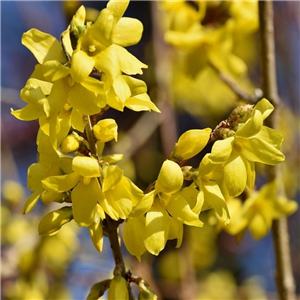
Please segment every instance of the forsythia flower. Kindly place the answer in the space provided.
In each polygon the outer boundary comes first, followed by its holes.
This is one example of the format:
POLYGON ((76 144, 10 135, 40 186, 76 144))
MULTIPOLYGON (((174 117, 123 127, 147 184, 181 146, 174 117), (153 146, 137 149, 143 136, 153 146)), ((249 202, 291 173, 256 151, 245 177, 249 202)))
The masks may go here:
MULTIPOLYGON (((152 254, 157 255, 163 250, 168 239, 177 238, 180 246, 182 235, 182 223, 193 226, 201 227, 203 224, 199 219, 197 214, 193 212, 188 202, 180 193, 183 182, 183 176, 180 168, 174 161, 166 160, 163 164, 157 179, 154 190, 145 195, 139 204, 134 208, 129 220, 125 225, 124 234, 124 241, 126 246, 129 251, 136 247, 130 243, 134 242, 130 236, 130 232, 129 228, 136 228, 138 224, 145 222, 145 227, 144 234, 138 229, 137 235, 143 235, 143 240, 145 248, 152 254), (145 219, 142 215, 147 213, 145 219)), ((138 251, 134 250, 135 255, 140 259, 141 252, 136 255, 138 251)), ((138 241, 139 245, 138 249, 143 250, 143 246, 138 241)))
POLYGON ((107 299, 110 300, 128 300, 129 298, 128 290, 127 287, 127 283, 125 279, 120 275, 116 275, 111 281, 107 295, 107 299))
POLYGON ((246 229, 249 229, 254 239, 258 240, 267 235, 271 228, 273 220, 281 218, 281 217, 290 215, 296 211, 298 207, 297 203, 294 201, 281 196, 277 196, 278 188, 278 181, 273 181, 267 184, 266 184, 258 191, 253 191, 243 205, 238 208, 238 203, 231 207, 238 211, 234 216, 229 227, 224 229, 231 234, 235 235, 240 233, 244 235, 246 229))
POLYGON ((285 160, 284 156, 279 150, 283 140, 283 136, 279 131, 263 126, 263 120, 270 115, 274 108, 268 100, 264 99, 257 103, 249 119, 238 128, 235 135, 226 139, 214 142, 212 152, 209 158, 212 163, 219 164, 223 164, 224 172, 227 176, 224 176, 222 188, 226 190, 229 195, 235 197, 242 193, 246 186, 253 190, 255 179, 255 171, 254 162, 258 162, 271 165, 275 165, 285 160))

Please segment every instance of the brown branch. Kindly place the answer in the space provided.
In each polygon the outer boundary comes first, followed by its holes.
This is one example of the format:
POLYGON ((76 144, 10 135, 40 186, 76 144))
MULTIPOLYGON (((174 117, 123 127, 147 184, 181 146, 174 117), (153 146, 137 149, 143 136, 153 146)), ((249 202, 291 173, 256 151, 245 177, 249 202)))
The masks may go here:
MULTIPOLYGON (((280 105, 280 101, 277 90, 276 77, 276 71, 274 37, 273 12, 273 3, 270 1, 259 1, 260 40, 261 46, 261 61, 262 87, 263 93, 266 98, 271 101, 275 108, 275 112, 267 119, 268 125, 272 128, 278 128, 278 109, 280 105)), ((280 300, 295 300, 295 285, 292 270, 289 243, 289 237, 287 225, 287 220, 285 217, 278 220, 273 220, 273 236, 276 258, 276 280, 278 292, 280 300)), ((278 181, 281 185, 278 189, 278 194, 284 194, 283 180, 280 180, 282 175, 281 166, 276 166, 274 167, 269 167, 268 172, 269 181, 279 179, 278 181)))
POLYGON ((240 98, 247 102, 247 103, 254 104, 260 100, 263 96, 262 92, 260 89, 256 89, 254 94, 251 94, 246 91, 235 82, 229 75, 222 72, 215 66, 213 64, 209 64, 218 74, 220 78, 236 95, 240 98))

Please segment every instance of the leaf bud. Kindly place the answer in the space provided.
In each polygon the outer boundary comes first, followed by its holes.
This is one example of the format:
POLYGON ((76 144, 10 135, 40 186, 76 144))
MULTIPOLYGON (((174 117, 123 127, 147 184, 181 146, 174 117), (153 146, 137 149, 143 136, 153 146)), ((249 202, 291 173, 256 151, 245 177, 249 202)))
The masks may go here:
POLYGON ((198 154, 206 145, 208 141, 210 136, 211 131, 210 127, 202 130, 191 130, 187 131, 181 135, 177 143, 176 143, 170 158, 172 159, 175 158, 175 160, 181 162, 179 161, 187 160, 198 154))
POLYGON ((59 231, 62 226, 69 222, 73 219, 72 208, 73 207, 66 206, 62 208, 55 211, 53 211, 45 215, 40 222, 38 228, 39 235, 44 236, 50 236, 55 234, 59 231))
POLYGON ((81 142, 81 138, 78 136, 72 134, 72 135, 67 136, 64 140, 61 145, 61 152, 65 154, 67 154, 71 152, 74 152, 79 149, 81 142))
POLYGON ((114 119, 103 119, 93 126, 93 131, 95 136, 99 141, 104 142, 108 142, 114 139, 117 141, 118 131, 117 133, 118 127, 114 119))

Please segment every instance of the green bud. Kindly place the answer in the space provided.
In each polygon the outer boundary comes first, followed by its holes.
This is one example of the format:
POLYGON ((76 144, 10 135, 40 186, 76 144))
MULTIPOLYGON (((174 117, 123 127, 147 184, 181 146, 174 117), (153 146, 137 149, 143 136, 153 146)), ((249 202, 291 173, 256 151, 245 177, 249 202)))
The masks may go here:
POLYGON ((53 211, 45 215, 40 222, 38 228, 39 235, 44 236, 50 236, 55 234, 59 231, 62 226, 69 222, 73 219, 72 208, 73 207, 66 206, 62 208, 55 211, 53 211))

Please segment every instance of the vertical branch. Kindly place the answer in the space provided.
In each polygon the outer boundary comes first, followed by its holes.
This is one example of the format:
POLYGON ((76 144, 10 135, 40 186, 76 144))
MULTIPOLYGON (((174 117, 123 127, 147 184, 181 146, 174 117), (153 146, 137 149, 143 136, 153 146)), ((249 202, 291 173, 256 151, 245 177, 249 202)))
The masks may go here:
MULTIPOLYGON (((269 127, 274 128, 278 128, 278 109, 280 105, 280 101, 277 90, 274 38, 273 13, 273 5, 272 1, 259 1, 260 40, 261 48, 261 62, 262 88, 264 96, 271 101, 275 108, 274 112, 267 120, 269 127)), ((273 221, 273 237, 276 259, 276 280, 279 297, 280 300, 291 300, 295 299, 295 287, 292 270, 289 243, 289 237, 287 223, 287 219, 285 217, 273 221)), ((280 185, 277 192, 283 194, 284 190, 283 184, 281 179, 282 175, 281 166, 269 167, 268 172, 269 181, 277 179, 280 185)))
MULTIPOLYGON (((107 214, 106 216, 106 230, 110 243, 116 267, 121 271, 121 275, 127 280, 127 276, 125 263, 123 257, 121 250, 120 244, 120 240, 118 234, 118 229, 120 222, 112 220, 107 214)), ((85 129, 86 134, 89 144, 91 152, 93 156, 97 157, 97 150, 95 142, 95 138, 93 133, 91 120, 90 116, 87 116, 87 121, 85 129)), ((130 284, 129 285, 129 281, 127 285, 129 296, 129 300, 136 300, 132 292, 130 284)))

